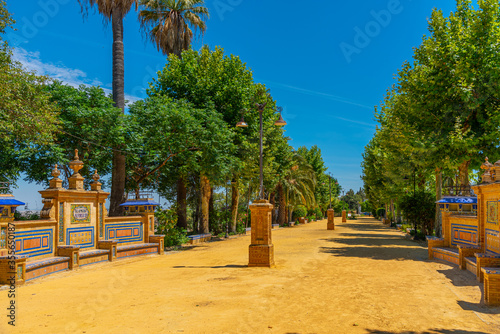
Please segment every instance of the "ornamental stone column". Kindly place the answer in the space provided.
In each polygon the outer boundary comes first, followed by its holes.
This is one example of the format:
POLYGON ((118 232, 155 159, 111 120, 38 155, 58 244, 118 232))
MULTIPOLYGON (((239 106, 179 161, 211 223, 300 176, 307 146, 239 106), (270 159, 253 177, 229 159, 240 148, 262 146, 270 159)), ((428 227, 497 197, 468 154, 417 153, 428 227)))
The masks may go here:
POLYGON ((266 200, 257 200, 250 206, 251 214, 251 244, 249 247, 249 267, 274 267, 274 247, 272 243, 272 236, 271 232, 272 226, 272 213, 273 205, 266 200))
POLYGON ((334 210, 332 209, 328 209, 327 212, 328 221, 327 222, 327 230, 333 230, 335 229, 334 218, 334 210))
POLYGON ((343 210, 342 213, 342 221, 343 223, 347 221, 347 219, 346 210, 343 210))

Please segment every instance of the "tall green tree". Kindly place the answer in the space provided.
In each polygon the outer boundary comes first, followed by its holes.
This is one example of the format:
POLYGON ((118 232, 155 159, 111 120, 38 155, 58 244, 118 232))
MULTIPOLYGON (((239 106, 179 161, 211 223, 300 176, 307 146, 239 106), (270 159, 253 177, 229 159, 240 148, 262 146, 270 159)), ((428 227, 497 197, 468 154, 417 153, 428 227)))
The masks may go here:
MULTIPOLYGON (((169 56, 172 54, 181 58, 183 50, 188 50, 191 44, 195 32, 198 32, 203 35, 206 29, 205 21, 209 16, 208 8, 204 7, 204 0, 144 0, 140 3, 145 6, 139 13, 139 19, 142 28, 152 43, 156 45, 158 50, 169 56)), ((177 204, 178 226, 182 228, 187 228, 187 211, 186 166, 179 165, 178 173, 176 173, 177 183, 177 204)))
POLYGON ((3 154, 0 170, 0 176, 9 179, 15 179, 19 174, 18 163, 15 158, 19 154, 17 144, 28 143, 46 144, 52 142, 54 133, 58 130, 57 113, 54 106, 49 100, 50 96, 44 89, 48 78, 36 75, 23 69, 22 65, 12 59, 12 51, 4 37, 6 30, 11 28, 15 22, 8 10, 5 1, 0 1, 0 93, 2 97, 0 101, 0 144, 3 154))

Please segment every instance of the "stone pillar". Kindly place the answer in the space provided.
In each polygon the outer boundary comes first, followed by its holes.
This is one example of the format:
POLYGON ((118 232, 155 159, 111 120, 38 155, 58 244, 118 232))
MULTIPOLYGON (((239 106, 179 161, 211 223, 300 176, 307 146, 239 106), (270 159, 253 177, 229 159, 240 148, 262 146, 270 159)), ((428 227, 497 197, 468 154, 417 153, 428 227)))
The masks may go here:
POLYGON ((346 210, 343 210, 342 213, 342 222, 346 222, 347 220, 346 210))
POLYGON ((335 229, 334 218, 334 210, 332 209, 328 209, 327 212, 328 219, 327 224, 327 230, 333 230, 335 229))
POLYGON ((251 244, 249 247, 249 267, 274 267, 274 247, 272 243, 271 233, 272 225, 272 212, 273 206, 266 200, 257 200, 250 206, 251 214, 251 244))

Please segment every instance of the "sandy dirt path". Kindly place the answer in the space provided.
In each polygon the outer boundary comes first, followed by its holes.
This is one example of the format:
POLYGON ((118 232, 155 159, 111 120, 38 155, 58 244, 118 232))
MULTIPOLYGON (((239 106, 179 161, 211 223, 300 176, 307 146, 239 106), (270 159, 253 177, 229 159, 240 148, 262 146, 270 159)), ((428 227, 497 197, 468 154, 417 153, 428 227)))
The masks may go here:
POLYGON ((17 289, 17 317, 15 330, 6 324, 6 308, 8 304, 7 291, 0 291, 0 308, 5 315, 0 316, 0 333, 254 333, 500 333, 500 308, 488 308, 481 305, 481 287, 470 273, 443 263, 428 261, 426 248, 403 237, 401 233, 386 227, 374 220, 364 219, 342 224, 336 217, 336 231, 326 231, 326 221, 272 231, 276 263, 276 269, 247 268, 249 236, 236 237, 225 241, 206 243, 188 250, 160 256, 139 257, 84 267, 73 272, 62 272, 35 281, 17 289))

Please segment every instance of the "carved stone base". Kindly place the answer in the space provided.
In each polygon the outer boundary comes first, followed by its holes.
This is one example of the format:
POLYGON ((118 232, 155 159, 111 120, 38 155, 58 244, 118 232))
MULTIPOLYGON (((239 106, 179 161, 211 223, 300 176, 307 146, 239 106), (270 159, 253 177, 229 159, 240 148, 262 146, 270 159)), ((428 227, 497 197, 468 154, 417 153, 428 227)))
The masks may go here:
POLYGON ((275 266, 274 259, 274 245, 270 244, 271 245, 249 245, 249 262, 248 267, 267 267, 271 268, 275 266))
POLYGON ((327 222, 327 230, 335 230, 334 217, 334 210, 332 209, 328 209, 330 210, 327 210, 328 221, 327 222))

